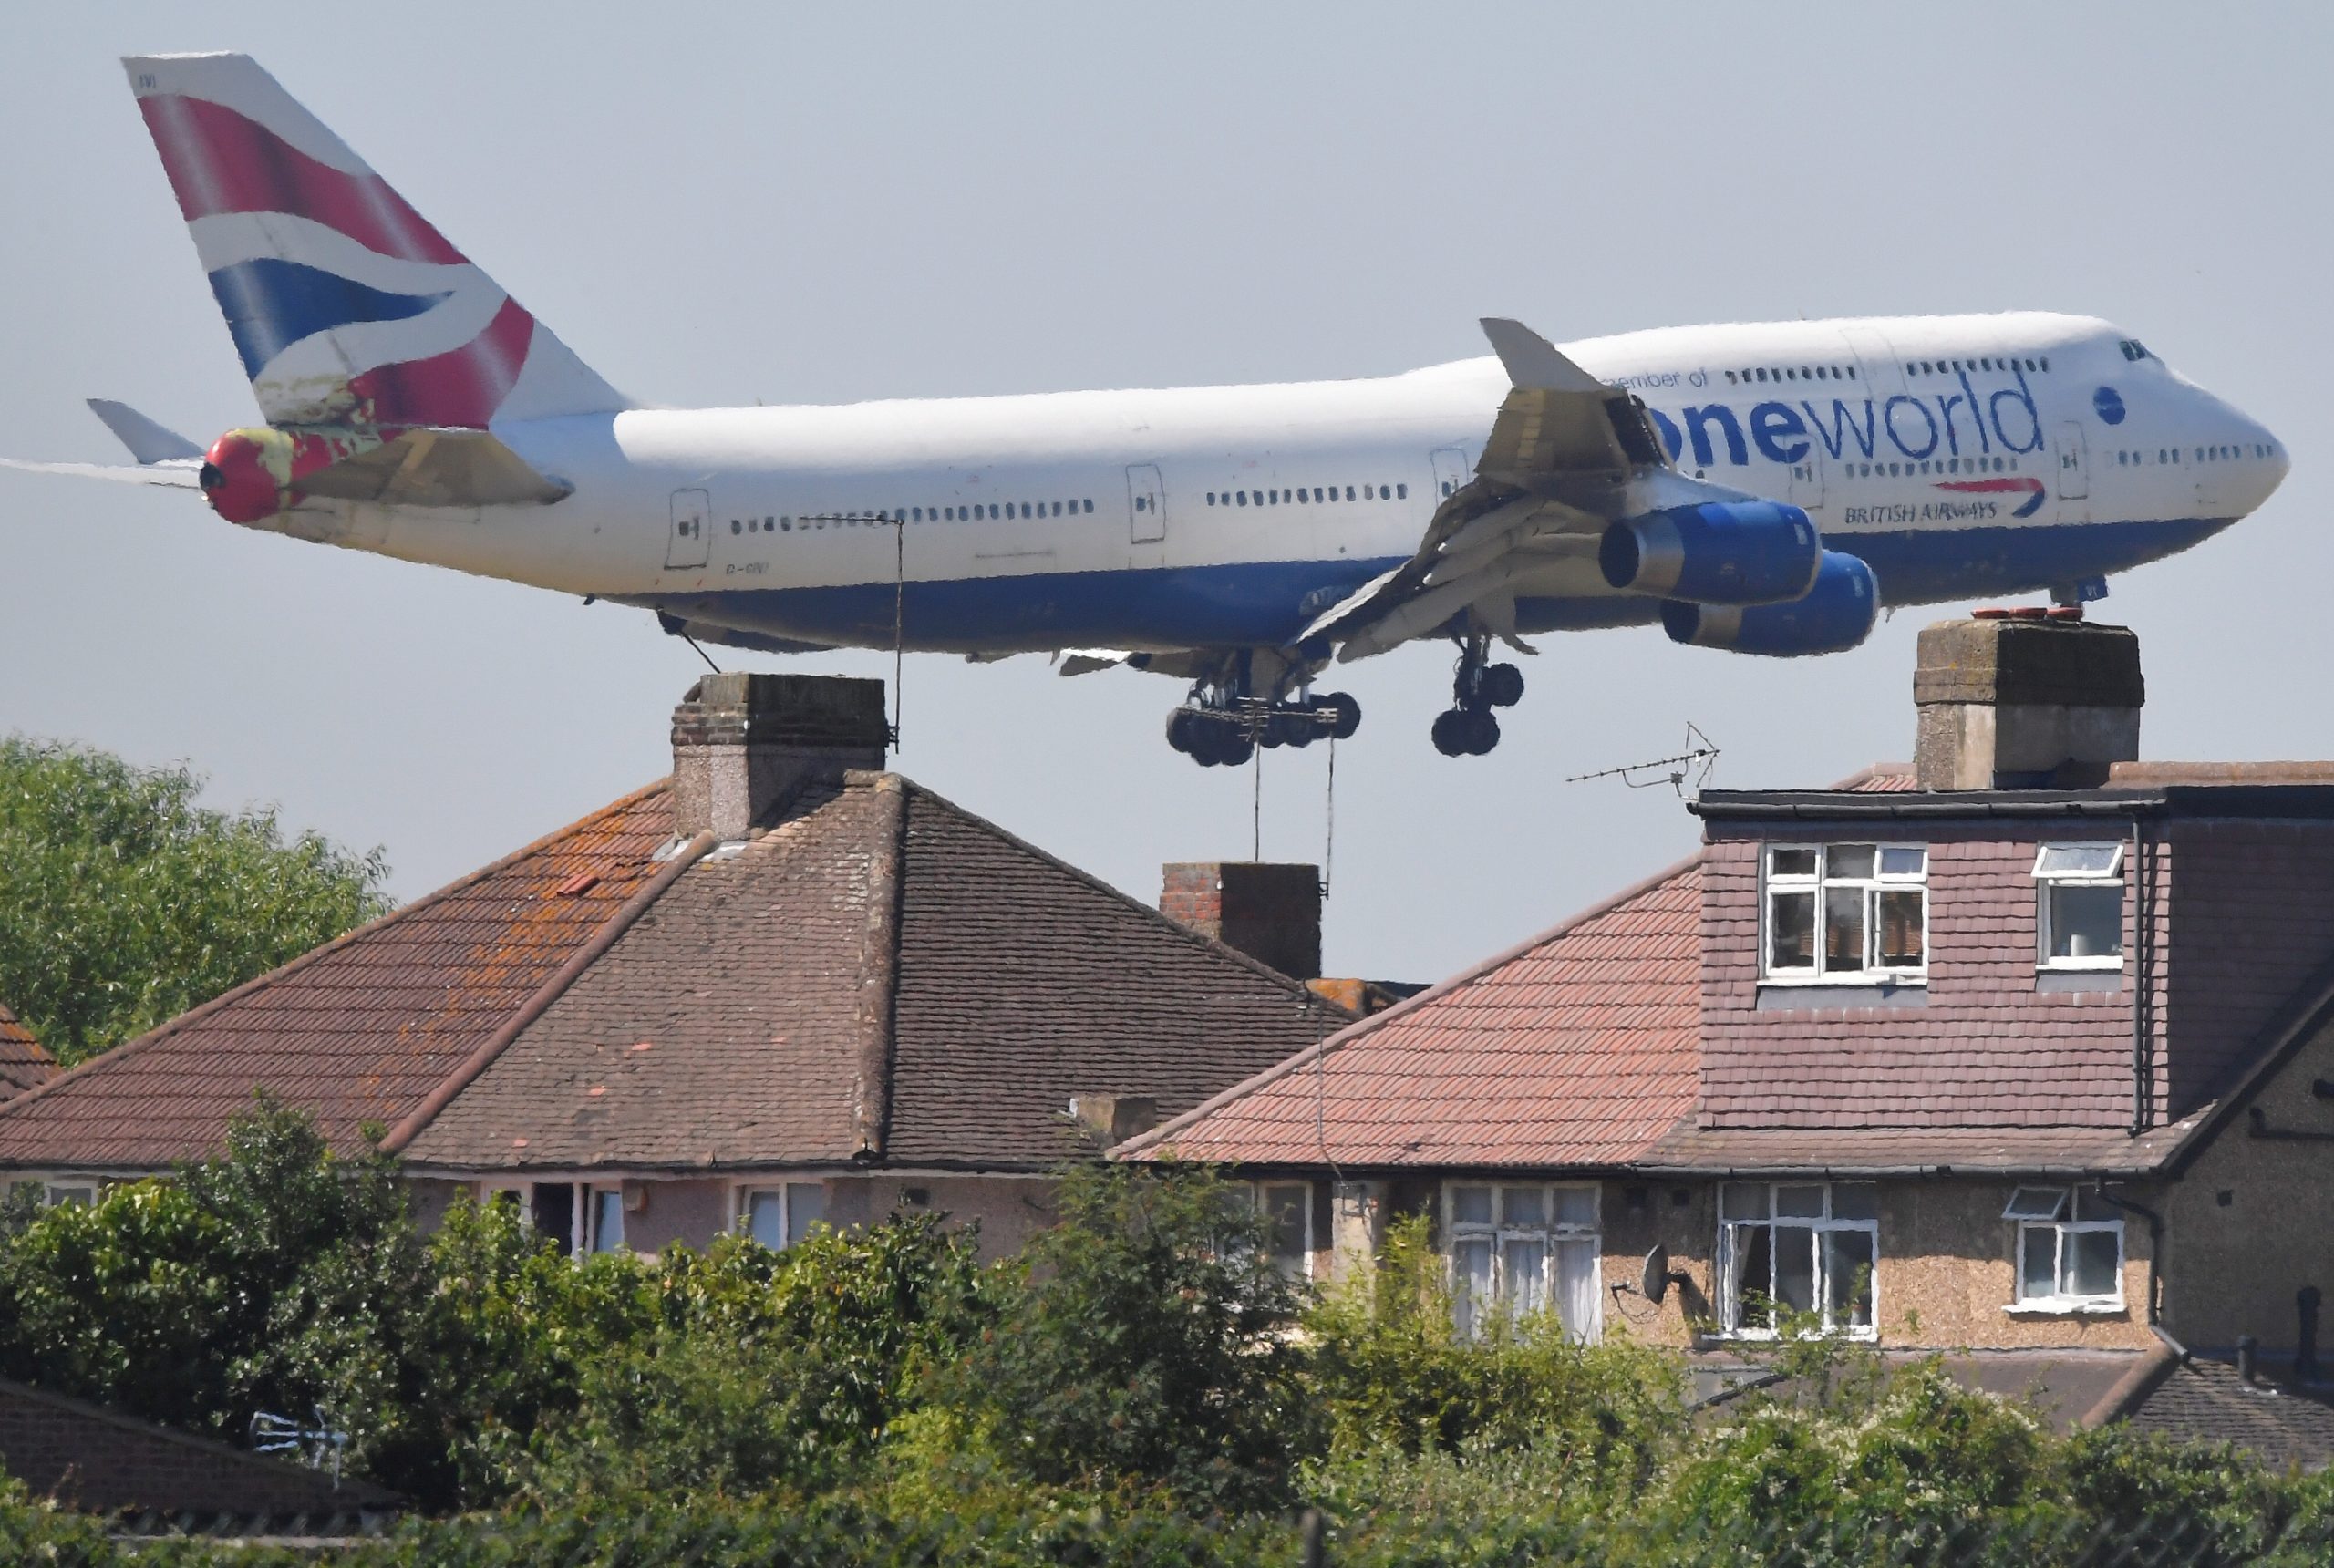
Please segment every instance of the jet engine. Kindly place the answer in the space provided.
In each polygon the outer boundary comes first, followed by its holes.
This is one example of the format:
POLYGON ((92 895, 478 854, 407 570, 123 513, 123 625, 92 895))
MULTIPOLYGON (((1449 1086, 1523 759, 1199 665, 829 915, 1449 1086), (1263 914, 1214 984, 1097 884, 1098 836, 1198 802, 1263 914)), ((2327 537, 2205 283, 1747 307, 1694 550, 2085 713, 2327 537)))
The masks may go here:
POLYGON ((1613 588, 1708 604, 1749 605, 1799 600, 1812 585, 1823 552, 1818 531, 1803 510, 1781 502, 1746 501, 1709 503, 1668 509, 1610 524, 1601 541, 1598 562, 1606 581, 1613 588))
POLYGON ((1791 656, 1846 651, 1862 644, 1873 627, 1877 614, 1877 583, 1868 565, 1854 556, 1824 550, 1812 587, 1802 597, 1788 603, 1745 605, 1716 605, 1673 600, 1662 604, 1662 621, 1667 633, 1676 642, 1750 654, 1791 656))

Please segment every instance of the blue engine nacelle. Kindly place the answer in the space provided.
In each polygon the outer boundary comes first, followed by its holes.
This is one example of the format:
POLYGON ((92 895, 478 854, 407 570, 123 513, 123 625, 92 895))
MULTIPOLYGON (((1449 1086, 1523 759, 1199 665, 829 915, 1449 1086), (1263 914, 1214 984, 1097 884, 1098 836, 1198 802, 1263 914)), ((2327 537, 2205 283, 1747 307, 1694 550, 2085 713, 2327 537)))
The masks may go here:
POLYGON ((1671 508, 1610 524, 1600 543, 1599 563, 1606 582, 1616 589, 1709 604, 1754 604, 1794 601, 1812 589, 1823 552, 1819 532, 1802 509, 1775 501, 1745 501, 1671 508))
POLYGON ((1802 597, 1789 603, 1739 606, 1670 601, 1662 605, 1662 622, 1669 636, 1677 642, 1756 655, 1788 656, 1841 652, 1858 646, 1867 636, 1878 614, 1876 582, 1868 565, 1854 555, 1824 551, 1813 583, 1802 597))

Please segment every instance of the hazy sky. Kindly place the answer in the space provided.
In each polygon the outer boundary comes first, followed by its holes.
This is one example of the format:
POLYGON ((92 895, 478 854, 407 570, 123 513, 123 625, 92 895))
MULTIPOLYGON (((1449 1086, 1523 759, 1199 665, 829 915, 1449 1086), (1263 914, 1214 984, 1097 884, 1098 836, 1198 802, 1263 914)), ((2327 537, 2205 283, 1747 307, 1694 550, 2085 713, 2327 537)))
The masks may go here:
MULTIPOLYGON (((0 71, 0 452, 121 461, 82 397, 119 397, 202 443, 256 413, 115 57, 131 50, 247 49, 584 356, 636 398, 679 407, 1376 375, 1482 352, 1476 317, 1513 314, 1559 340, 1659 324, 2043 307, 2107 315, 2281 436, 2296 470, 2264 512, 2193 553, 2119 579, 2101 614, 2143 633, 2153 758, 2325 757, 2334 716, 2320 431, 2329 422, 2329 13, 2321 5, 1586 6, 523 7, 407 4, 384 19, 279 26, 255 8, 112 4, 16 15, 0 71)), ((207 770, 218 805, 279 801, 288 821, 388 851, 399 896, 414 896, 666 771, 667 712, 701 665, 644 613, 243 531, 184 494, 0 473, 0 727, 207 770)), ((1697 827, 1671 792, 1565 778, 1678 749, 1690 719, 1721 745, 1720 784, 1813 785, 1910 749, 1912 636, 1939 612, 1902 612, 1854 654, 1785 663, 1672 646, 1656 631, 1548 636, 1493 757, 1445 760, 1425 734, 1448 696, 1448 649, 1419 645, 1350 669, 1366 725, 1337 754, 1331 971, 1430 980, 1509 944, 1689 851, 1697 827)), ((1191 766, 1160 739, 1178 685, 1124 670, 1066 680, 1032 656, 983 668, 933 655, 908 661, 902 769, 1137 895, 1156 899, 1161 861, 1248 854, 1252 776, 1191 766)), ((1316 860, 1324 846, 1324 748, 1265 758, 1265 856, 1316 860)), ((889 673, 889 657, 722 657, 736 666, 889 673)))

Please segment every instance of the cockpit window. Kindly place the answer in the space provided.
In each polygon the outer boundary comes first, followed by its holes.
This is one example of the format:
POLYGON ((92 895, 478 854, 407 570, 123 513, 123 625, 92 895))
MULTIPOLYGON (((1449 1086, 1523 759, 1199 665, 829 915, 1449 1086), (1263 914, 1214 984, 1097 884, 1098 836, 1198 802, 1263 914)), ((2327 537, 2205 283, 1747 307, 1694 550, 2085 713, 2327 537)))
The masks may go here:
POLYGON ((2135 339, 2124 339, 2120 342, 2119 346, 2126 360, 2134 362, 2153 357, 2142 343, 2135 339))

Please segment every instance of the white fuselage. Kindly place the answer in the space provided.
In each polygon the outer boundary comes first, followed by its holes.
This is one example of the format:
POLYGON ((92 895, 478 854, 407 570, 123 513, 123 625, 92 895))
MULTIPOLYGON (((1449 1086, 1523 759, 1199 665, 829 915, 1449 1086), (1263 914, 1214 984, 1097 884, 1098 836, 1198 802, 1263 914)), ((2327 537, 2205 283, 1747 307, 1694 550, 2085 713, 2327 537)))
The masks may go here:
MULTIPOLYGON (((1368 380, 692 411, 656 410, 496 424, 501 440, 573 492, 557 504, 444 511, 353 505, 287 517, 292 531, 408 559, 666 610, 689 620, 812 645, 916 647, 995 653, 1078 646, 1162 650, 1275 645, 1297 634, 1318 612, 1414 551, 1441 498, 1467 479, 1510 382, 1488 356, 1368 380)), ((2092 318, 2034 313, 1668 328, 1565 345, 1576 364, 1644 398, 1680 472, 1805 508, 1829 548, 1864 557, 1891 604, 2074 585, 2184 548, 2260 505, 2287 471, 2284 448, 2264 428, 2092 318)), ((1614 593, 1585 558, 1555 561, 1517 586, 1519 625, 1525 631, 1651 620, 1652 602, 1614 593)))

